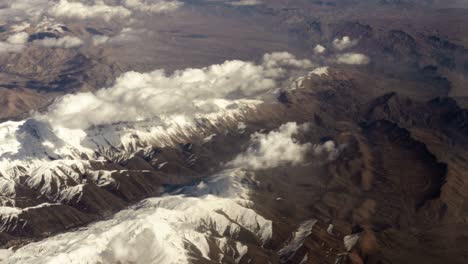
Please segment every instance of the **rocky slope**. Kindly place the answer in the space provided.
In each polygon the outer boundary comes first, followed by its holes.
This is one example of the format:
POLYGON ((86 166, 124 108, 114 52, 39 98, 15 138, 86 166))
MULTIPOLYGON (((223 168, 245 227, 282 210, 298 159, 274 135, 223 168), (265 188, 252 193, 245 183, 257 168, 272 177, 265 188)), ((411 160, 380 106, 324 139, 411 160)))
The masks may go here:
POLYGON ((107 220, 92 225, 84 231, 68 233, 25 246, 12 255, 11 263, 57 261, 78 256, 92 245, 74 243, 86 237, 104 235, 114 237, 130 226, 135 226, 135 248, 139 250, 141 241, 150 241, 161 254, 151 255, 119 250, 118 242, 101 242, 89 255, 89 261, 110 261, 115 258, 144 263, 158 260, 164 263, 247 263, 251 261, 279 263, 342 263, 417 262, 438 263, 442 260, 462 264, 466 256, 464 250, 467 237, 465 180, 466 111, 450 99, 416 101, 394 93, 382 95, 370 100, 357 75, 329 69, 326 74, 311 74, 300 81, 303 88, 283 91, 277 102, 266 102, 232 119, 204 127, 183 137, 172 136, 174 144, 163 147, 155 145, 141 145, 135 137, 135 150, 122 148, 97 150, 105 160, 94 160, 84 156, 79 160, 56 160, 38 166, 33 171, 20 167, 14 169, 18 179, 14 184, 6 182, 1 186, 12 194, 3 196, 2 229, 4 248, 33 240, 101 219, 144 198, 166 194, 161 198, 150 199, 107 220), (290 162, 258 166, 247 160, 240 164, 232 161, 242 152, 249 153, 253 135, 259 131, 267 136, 287 122, 309 125, 307 129, 297 131, 294 137, 301 146, 310 146, 302 163, 290 162), (169 225, 168 238, 178 240, 180 225, 175 219, 191 223, 183 236, 185 242, 173 242, 176 248, 168 249, 160 232, 163 226, 169 225), (242 173, 232 174, 225 172, 212 177, 207 177, 236 163, 242 173), (54 243, 67 244, 61 253, 49 251, 54 243), (145 223, 157 218, 148 233, 140 219, 140 214, 145 223), (102 228, 115 225, 112 235, 102 228), (169 258, 176 255, 189 257, 175 261, 169 258), (189 208, 196 213, 183 212, 189 208), (42 257, 36 260, 39 249, 42 257))
POLYGON ((67 4, 72 2, 42 1, 0 4, 0 235, 0 261, 7 263, 428 263, 465 263, 468 256, 467 153, 468 118, 466 82, 468 37, 461 26, 468 22, 463 4, 453 1, 459 9, 448 8, 438 1, 365 1, 345 0, 309 1, 271 1, 187 1, 174 13, 160 12, 146 1, 81 1, 80 10, 90 16, 85 19, 71 9, 62 18, 49 10, 36 11, 45 5, 67 4), (282 49, 314 60, 300 60, 288 53, 262 54, 282 49), (20 20, 24 7, 29 15, 20 20), (315 69, 315 63, 331 66, 315 69))

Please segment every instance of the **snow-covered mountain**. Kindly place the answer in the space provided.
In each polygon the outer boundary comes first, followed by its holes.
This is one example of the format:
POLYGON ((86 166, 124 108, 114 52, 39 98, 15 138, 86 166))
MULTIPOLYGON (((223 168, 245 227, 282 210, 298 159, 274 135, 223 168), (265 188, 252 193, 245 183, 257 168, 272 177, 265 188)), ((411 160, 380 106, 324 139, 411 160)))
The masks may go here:
POLYGON ((248 246, 262 247, 272 236, 272 222, 267 220, 250 208, 247 184, 255 184, 254 179, 241 170, 227 170, 217 175, 210 177, 196 185, 185 187, 167 194, 162 197, 147 199, 117 214, 110 219, 93 224, 85 228, 53 237, 38 243, 33 243, 18 250, 5 263, 112 263, 116 262, 131 263, 190 263, 198 261, 239 263, 248 254, 248 246))
MULTIPOLYGON (((243 150, 241 146, 225 146, 218 143, 224 139, 247 143, 255 130, 251 130, 243 122, 257 117, 257 106, 267 103, 274 103, 280 87, 313 66, 308 60, 299 60, 287 53, 266 54, 261 65, 248 62, 235 61, 200 69, 188 69, 168 76, 161 72, 143 74, 129 73, 121 77, 114 86, 93 94, 81 93, 56 100, 46 112, 33 114, 31 118, 20 121, 10 121, 0 124, 0 174, 2 194, 0 212, 1 230, 7 246, 37 238, 78 227, 106 217, 133 204, 138 203, 107 221, 96 224, 95 236, 108 236, 106 225, 115 225, 114 234, 123 238, 121 231, 147 236, 148 229, 142 225, 147 217, 160 219, 152 224, 156 235, 152 243, 160 244, 167 239, 173 239, 152 255, 138 256, 137 252, 129 253, 128 260, 143 263, 187 263, 194 259, 217 262, 226 258, 238 263, 247 252, 247 244, 259 249, 272 237, 272 223, 253 210, 248 195, 252 186, 244 187, 247 181, 254 182, 240 166, 229 163, 243 150), (166 235, 159 236, 163 226, 171 227, 166 235), (168 99, 172 100, 172 105, 161 109, 168 99), (186 96, 180 96, 181 89, 186 89, 186 96), (143 198, 164 195, 140 202, 143 198), (217 171, 224 171, 218 175, 209 177, 217 171), (91 108, 90 115, 86 115, 86 108, 91 108), (147 98, 138 97, 137 91, 147 98)), ((95 256, 89 255, 89 263, 111 262, 123 257, 117 251, 108 256, 100 256, 104 251, 112 249, 115 238, 109 238, 108 245, 96 250, 95 256)), ((33 259, 38 263, 48 263, 50 258, 58 263, 64 259, 77 257, 85 248, 62 253, 67 255, 54 256, 45 254, 43 259, 33 259)), ((17 251, 9 261, 29 263, 36 254, 17 251)), ((287 128, 286 140, 296 133, 296 125, 287 128)), ((134 250, 145 250, 137 239, 134 250)), ((78 231, 77 236, 93 235, 78 231)), ((289 162, 289 157, 280 162, 289 162)))
MULTIPOLYGON (((299 60, 287 53, 266 54, 261 66, 248 62, 234 61, 201 69, 189 69, 177 72, 169 76, 160 71, 145 74, 129 73, 119 78, 113 87, 93 93, 82 93, 61 98, 51 105, 47 112, 22 121, 10 121, 0 124, 0 173, 7 189, 12 190, 16 184, 37 191, 39 195, 55 201, 61 192, 68 188, 97 178, 94 174, 107 169, 109 163, 122 163, 139 153, 146 159, 153 159, 155 148, 173 147, 184 142, 199 141, 208 141, 211 135, 231 129, 236 130, 240 121, 259 104, 265 99, 274 98, 274 92, 293 70, 298 73, 310 67, 311 63, 306 60, 299 60), (94 171, 85 179, 82 175, 94 171), (223 99, 228 95, 232 99, 223 99)), ((11 206, 15 206, 15 195, 13 191, 7 199, 11 206)), ((156 162, 152 168, 163 168, 163 162, 156 162)), ((98 185, 102 185, 101 176, 99 181, 93 181, 98 185)))
POLYGON ((267 55, 260 64, 237 62, 167 75, 161 73, 131 74, 98 93, 78 94, 57 100, 48 110, 21 121, 2 123, 1 170, 2 202, 0 213, 1 242, 4 249, 0 253, 5 263, 208 263, 313 263, 318 260, 324 263, 348 263, 352 260, 396 260, 403 252, 405 259, 425 259, 425 249, 430 248, 437 252, 430 258, 438 261, 450 255, 456 264, 463 254, 462 248, 451 244, 463 238, 463 233, 453 232, 453 226, 464 228, 460 217, 464 212, 463 173, 467 168, 463 158, 468 113, 450 99, 419 101, 393 93, 374 96, 376 91, 367 89, 369 78, 352 71, 321 68, 314 70, 310 62, 295 59, 287 54, 267 55), (210 87, 217 90, 214 97, 202 89, 200 94, 187 88, 190 100, 199 103, 170 108, 165 112, 147 103, 160 102, 158 97, 140 98, 133 84, 146 89, 153 89, 173 103, 187 100, 181 94, 172 96, 167 88, 186 85, 183 80, 196 87, 210 87), (412 243, 421 236, 445 238, 441 240, 419 241, 417 247, 412 243), (239 79, 255 86, 255 93, 247 93, 239 79), (105 117, 116 112, 123 114, 106 123, 105 117), (136 121, 129 118, 136 112, 141 112, 136 121), (63 111, 69 102, 80 103, 63 111), (266 76, 270 76, 268 82, 259 82, 266 76), (238 88, 223 88, 229 84, 238 88))

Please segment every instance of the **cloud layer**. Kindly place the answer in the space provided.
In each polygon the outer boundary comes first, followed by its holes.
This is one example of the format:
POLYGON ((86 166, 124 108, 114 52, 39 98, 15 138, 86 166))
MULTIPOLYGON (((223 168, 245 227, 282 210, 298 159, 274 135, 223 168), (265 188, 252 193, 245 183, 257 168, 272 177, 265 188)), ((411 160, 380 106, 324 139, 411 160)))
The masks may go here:
POLYGON ((125 0, 124 4, 128 8, 138 11, 156 13, 161 13, 173 11, 179 8, 183 5, 183 2, 178 1, 174 0, 152 0, 154 1, 148 0, 125 0))
POLYGON ((319 44, 315 46, 314 51, 315 54, 321 54, 325 52, 326 50, 327 49, 323 46, 319 44))
POLYGON ((39 40, 34 41, 34 45, 35 44, 46 47, 65 48, 75 48, 81 46, 84 42, 79 38, 71 36, 63 36, 65 37, 57 38, 47 38, 39 40))
POLYGON ((336 61, 339 63, 343 64, 358 65, 364 65, 369 63, 370 61, 369 57, 366 56, 366 55, 358 53, 345 53, 343 54, 337 55, 336 61))
POLYGON ((296 165, 303 162, 307 153, 312 147, 311 143, 301 144, 293 137, 298 134, 298 133, 307 129, 306 125, 300 126, 293 122, 283 124, 280 128, 267 134, 255 133, 251 138, 251 146, 246 151, 235 158, 229 165, 236 167, 255 169, 261 169, 272 168, 287 164, 296 165))
POLYGON ((336 159, 340 154, 342 150, 345 146, 344 145, 338 146, 337 146, 335 142, 331 140, 330 140, 318 145, 314 145, 314 154, 317 156, 321 157, 325 157, 329 160, 331 161, 336 159))
POLYGON ((17 53, 22 51, 25 47, 29 35, 27 33, 21 32, 20 33, 16 33, 8 37, 6 41, 0 41, 0 54, 3 53, 17 53))
POLYGON ((176 0, 125 0, 112 4, 108 1, 96 0, 89 1, 77 0, 61 0, 57 1, 39 0, 6 0, 2 2, 0 12, 0 21, 5 20, 19 21, 23 19, 35 21, 45 16, 50 17, 71 19, 80 19, 101 18, 108 21, 114 18, 126 18, 130 16, 135 12, 162 13, 174 11, 182 6, 183 2, 176 0))
POLYGON ((128 72, 117 79, 114 86, 94 93, 81 93, 73 95, 66 95, 51 106, 49 112, 40 117, 48 120, 54 125, 72 128, 86 128, 90 126, 120 122, 135 121, 153 118, 161 118, 175 116, 195 117, 196 115, 215 113, 229 109, 235 109, 246 102, 245 99, 259 99, 266 94, 270 94, 282 84, 287 82, 295 76, 300 75, 313 65, 310 61, 297 59, 289 53, 274 53, 265 55, 260 64, 235 60, 199 69, 178 70, 169 76, 164 70, 158 70, 148 73, 128 72))
POLYGON ((250 6, 257 5, 263 3, 259 0, 236 0, 234 1, 230 1, 229 4, 235 6, 250 6))
POLYGON ((347 36, 345 36, 341 39, 337 38, 333 41, 332 45, 333 43, 334 48, 341 51, 352 47, 356 45, 357 45, 358 41, 356 40, 351 40, 351 38, 347 36))
POLYGON ((91 5, 87 5, 80 2, 71 2, 67 0, 61 0, 51 8, 50 13, 54 16, 59 17, 76 18, 83 19, 95 17, 100 17, 108 20, 114 17, 126 17, 131 15, 131 11, 121 6, 111 6, 107 5, 102 2, 96 2, 91 5))

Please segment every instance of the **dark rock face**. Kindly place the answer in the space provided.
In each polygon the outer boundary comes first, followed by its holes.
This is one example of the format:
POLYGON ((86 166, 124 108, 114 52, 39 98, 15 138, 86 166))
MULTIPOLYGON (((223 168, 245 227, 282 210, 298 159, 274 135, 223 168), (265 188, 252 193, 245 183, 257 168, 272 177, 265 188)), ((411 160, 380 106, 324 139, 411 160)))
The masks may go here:
MULTIPOLYGON (((263 245, 245 229, 240 233, 249 250, 240 263, 465 263, 468 258, 468 177, 468 116, 465 81, 468 70, 468 54, 464 37, 458 38, 452 22, 445 22, 453 15, 458 29, 467 19, 454 13, 429 9, 430 1, 379 0, 375 1, 330 1, 295 1, 286 7, 276 7, 274 1, 243 9, 246 13, 255 12, 274 24, 280 34, 289 34, 287 43, 296 54, 311 55, 313 45, 323 44, 332 55, 340 54, 331 45, 333 39, 348 36, 360 43, 348 51, 363 53, 371 58, 370 64, 358 69, 329 62, 333 66, 325 76, 314 75, 305 79, 303 89, 279 91, 276 102, 265 103, 248 112, 241 120, 247 126, 241 133, 237 128, 237 121, 207 128, 205 132, 217 134, 206 143, 201 136, 179 137, 175 146, 161 148, 153 147, 129 155, 115 156, 115 150, 101 150, 104 161, 90 161, 84 171, 66 163, 39 175, 27 175, 0 196, 0 204, 18 209, 0 213, 0 245, 4 248, 17 246, 104 219, 144 198, 160 196, 163 192, 198 183, 245 149, 252 133, 272 130, 287 122, 308 123, 310 128, 296 136, 299 142, 315 145, 332 141, 336 147, 335 155, 317 155, 309 153, 304 164, 255 171, 256 182, 249 183, 252 190, 252 209, 273 222, 273 238, 263 245), (309 233, 293 251, 284 253, 284 249, 299 228, 310 219, 316 219, 309 233), (351 246, 343 244, 343 240, 356 238, 351 246), (400 11, 404 8, 414 13, 414 17, 400 11)), ((128 61, 115 59, 125 55, 118 49, 91 48, 80 50, 51 49, 32 47, 19 53, 1 57, 0 72, 0 103, 5 107, 0 110, 0 119, 17 117, 30 110, 43 108, 58 94, 93 90, 111 85, 116 76, 128 70, 149 70, 166 64, 150 63, 137 56, 128 61)), ((74 25, 61 28, 68 34, 88 37, 119 33, 112 29, 74 25)), ((63 33, 42 31, 30 35, 27 42, 62 37, 63 33)), ((211 34, 182 33, 183 43, 193 41, 211 41, 211 34)), ((186 245, 195 263, 213 263, 202 256, 198 249, 186 245)), ((219 252, 215 240, 210 240, 210 258, 215 259, 219 252)), ((236 263, 236 253, 233 248, 232 256, 224 258, 223 263, 236 263)), ((27 123, 18 134, 37 125, 27 123)), ((209 58, 218 61, 233 54, 209 58)), ((8 26, 0 26, 0 34, 9 30, 8 26)), ((317 60, 327 60, 319 55, 315 55, 317 60)), ((206 50, 220 45, 216 42, 206 50)), ((256 46, 251 52, 258 55, 256 46)))
POLYGON ((441 190, 446 178, 447 168, 447 164, 439 163, 434 155, 428 151, 427 147, 422 143, 412 138, 408 130, 400 128, 394 123, 384 120, 379 120, 371 123, 363 127, 364 133, 372 144, 375 150, 383 153, 380 159, 385 170, 388 175, 387 178, 394 182, 392 185, 400 185, 400 197, 404 200, 408 201, 410 207, 416 210, 422 207, 434 199, 440 198, 441 190), (390 149, 386 149, 386 144, 391 146, 390 149))
MULTIPOLYGON (((25 179, 24 185, 16 186, 25 199, 16 206, 33 207, 1 216, 2 235, 0 240, 5 247, 19 244, 90 223, 108 216, 141 199, 160 195, 163 187, 169 190, 185 185, 191 185, 216 171, 219 165, 232 159, 245 148, 251 134, 263 130, 271 130, 287 122, 310 123, 310 128, 296 136, 301 143, 319 144, 332 141, 338 150, 333 156, 308 154, 306 164, 282 166, 274 169, 262 169, 255 171, 256 182, 251 184, 253 207, 259 214, 273 221, 273 238, 263 247, 256 242, 249 243, 249 252, 243 260, 270 261, 281 263, 301 263, 305 257, 323 263, 334 263, 338 259, 344 263, 363 259, 367 263, 414 261, 437 262, 444 259, 454 263, 464 263, 466 233, 456 231, 466 229, 466 202, 468 198, 465 189, 467 163, 463 156, 466 146, 466 111, 458 106, 454 100, 441 98, 428 101, 417 101, 392 92, 372 98, 365 91, 366 77, 329 69, 328 75, 321 77, 314 75, 304 80, 304 88, 282 92, 278 102, 264 103, 244 116, 246 128, 241 134, 235 125, 227 123, 219 127, 210 128, 217 135, 208 142, 196 137, 180 140, 173 147, 145 149, 125 158, 120 157, 100 162, 91 162, 87 171, 74 170, 73 166, 53 169, 53 173, 66 172, 67 177, 53 183, 53 187, 47 195, 40 195, 40 191, 48 181, 45 173, 39 181, 25 179), (279 254, 297 228, 310 219, 316 219, 311 232, 295 250, 284 255, 279 254), (349 250, 343 243, 344 236, 359 235, 358 242, 349 250), (64 183, 72 188, 61 189, 64 183), (41 201, 32 202, 34 197, 39 197, 41 201), (433 252, 429 258, 426 254, 427 250, 433 252), (361 226, 358 232, 354 226, 361 226)), ((191 253, 202 263, 207 263, 196 250, 191 253)))
POLYGON ((0 216, 2 227, 2 235, 8 237, 8 239, 2 241, 4 247, 11 247, 22 241, 29 241, 29 239, 35 238, 36 239, 46 237, 52 234, 73 228, 82 226, 99 219, 95 216, 83 213, 72 207, 62 204, 46 204, 48 205, 41 206, 41 205, 23 210, 16 215, 4 215, 0 216))
POLYGON ((320 110, 311 115, 309 111, 305 116, 293 115, 299 123, 310 119, 315 125, 302 137, 315 143, 324 138, 346 146, 335 160, 299 168, 286 168, 259 173, 258 178, 261 185, 255 190, 256 208, 276 221, 271 247, 279 249, 285 238, 304 220, 313 218, 319 220, 295 257, 287 263, 300 263, 304 256, 325 263, 335 263, 335 259, 341 259, 342 263, 353 263, 357 258, 368 263, 390 262, 397 263, 409 261, 435 263, 445 260, 454 263, 463 263, 466 254, 456 241, 465 241, 467 234, 455 230, 466 229, 466 208, 455 200, 467 201, 463 186, 467 179, 458 173, 466 169, 465 161, 460 160, 466 141, 459 139, 452 141, 455 135, 460 135, 464 128, 463 114, 452 123, 436 116, 464 112, 453 100, 438 99, 430 102, 416 101, 394 93, 384 95, 369 101, 359 96, 359 85, 346 84, 349 93, 340 91, 344 83, 340 76, 335 74, 332 81, 326 77, 322 80, 309 80, 312 93, 300 92, 287 93, 292 104, 284 111, 290 111, 305 101, 317 103, 320 110), (343 259, 339 253, 346 252, 342 243, 343 237, 352 233, 352 227, 357 224, 366 228, 366 238, 361 238, 358 251, 351 251, 343 259), (316 82, 329 83, 328 88, 319 89, 316 82), (336 105, 343 107, 349 111, 333 111, 336 105), (333 224, 333 234, 328 233, 329 224, 333 224), (429 248, 433 253, 430 257, 425 253, 429 248), (280 203, 273 197, 282 197, 280 203), (444 105, 440 109, 432 104, 444 105), (447 155, 448 147, 453 154, 447 155))
POLYGON ((83 161, 59 163, 55 167, 41 168, 33 175, 24 177, 21 183, 14 185, 15 191, 10 198, 6 193, 1 196, 4 205, 18 208, 12 211, 0 213, 0 230, 5 239, 0 239, 3 247, 10 247, 85 225, 93 221, 101 220, 137 202, 149 197, 160 196, 163 191, 197 183, 199 180, 216 171, 219 163, 231 160, 239 151, 240 146, 234 147, 224 144, 229 141, 240 143, 249 139, 248 135, 239 137, 233 134, 215 136, 209 144, 204 144, 202 139, 194 139, 193 143, 181 143, 180 146, 148 149, 135 153, 131 157, 119 158, 114 161, 83 161))
POLYGON ((28 42, 32 42, 36 40, 42 40, 48 38, 58 38, 59 36, 53 33, 49 32, 37 32, 39 33, 35 33, 29 36, 28 41, 28 42))

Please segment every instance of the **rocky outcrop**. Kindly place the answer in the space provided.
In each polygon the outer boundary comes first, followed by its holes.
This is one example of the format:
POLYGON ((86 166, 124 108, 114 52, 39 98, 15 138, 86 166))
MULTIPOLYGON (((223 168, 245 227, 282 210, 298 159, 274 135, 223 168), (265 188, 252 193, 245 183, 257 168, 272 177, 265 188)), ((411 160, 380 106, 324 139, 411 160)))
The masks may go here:
MULTIPOLYGON (((465 233, 456 231, 466 227, 466 180, 464 174, 467 162, 463 157, 465 147, 466 111, 450 99, 438 99, 427 102, 414 100, 393 92, 370 99, 360 75, 330 69, 326 75, 312 74, 302 80, 301 88, 283 91, 276 102, 263 103, 239 116, 237 121, 227 121, 216 126, 204 126, 202 134, 174 136, 167 147, 147 146, 136 135, 130 147, 102 147, 95 151, 107 160, 90 160, 94 154, 81 155, 81 160, 60 160, 48 162, 29 173, 18 172, 20 181, 8 187, 11 193, 2 197, 5 205, 1 220, 3 246, 16 245, 107 217, 144 198, 159 196, 163 191, 170 192, 181 188, 194 188, 198 196, 204 187, 196 184, 246 148, 252 133, 271 130, 287 122, 308 123, 308 129, 295 135, 298 142, 310 144, 316 150, 308 152, 305 164, 281 166, 273 169, 259 169, 254 171, 255 179, 243 182, 251 189, 251 210, 272 222, 272 237, 262 243, 249 231, 242 229, 239 234, 249 251, 243 256, 230 239, 222 248, 217 246, 219 241, 213 237, 208 238, 210 260, 222 253, 227 263, 241 256, 244 261, 253 260, 261 261, 269 260, 286 263, 307 263, 312 260, 330 264, 338 260, 362 259, 367 263, 389 262, 397 263, 403 260, 427 261, 426 250, 431 250, 433 263, 446 258, 455 263, 462 263, 465 233), (361 226, 367 233, 358 244, 350 247, 343 243, 343 239, 352 234, 355 225, 361 226), (238 121, 242 121, 245 127, 239 128, 238 121)), ((40 124, 30 122, 23 125, 22 132, 26 135, 47 136, 40 124)), ((197 245, 186 245, 195 260, 209 264, 197 245)))

